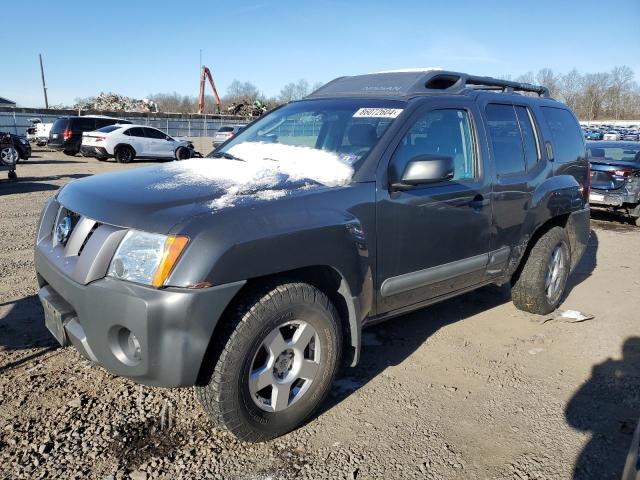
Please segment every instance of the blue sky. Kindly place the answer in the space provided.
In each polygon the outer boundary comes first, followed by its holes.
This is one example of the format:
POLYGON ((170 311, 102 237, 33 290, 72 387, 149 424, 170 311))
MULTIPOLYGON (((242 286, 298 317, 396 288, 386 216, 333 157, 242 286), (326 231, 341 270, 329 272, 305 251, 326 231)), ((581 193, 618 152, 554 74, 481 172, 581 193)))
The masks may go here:
POLYGON ((222 94, 233 79, 254 82, 266 95, 276 95, 285 83, 305 77, 311 84, 340 76, 394 68, 435 66, 485 75, 516 75, 546 67, 563 73, 574 67, 583 72, 607 71, 616 65, 629 65, 640 80, 640 0, 630 0, 502 2, 490 0, 431 2, 425 0, 363 1, 359 0, 273 1, 138 1, 110 0, 106 2, 74 1, 8 0, 2 3, 2 17, 15 20, 3 24, 0 34, 1 58, 0 94, 26 106, 40 107, 43 103, 37 53, 43 53, 50 104, 72 103, 75 98, 109 91, 140 98, 152 93, 198 94, 200 48, 204 64, 211 68, 218 89, 222 94))

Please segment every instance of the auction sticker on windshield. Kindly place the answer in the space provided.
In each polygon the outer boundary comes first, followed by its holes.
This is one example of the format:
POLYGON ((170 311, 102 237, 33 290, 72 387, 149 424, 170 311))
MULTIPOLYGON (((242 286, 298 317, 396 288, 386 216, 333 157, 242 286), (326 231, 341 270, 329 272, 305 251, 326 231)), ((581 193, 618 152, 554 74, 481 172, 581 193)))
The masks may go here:
POLYGON ((369 118, 373 117, 382 118, 396 118, 404 109, 382 108, 361 108, 353 114, 353 118, 360 118, 365 117, 369 118))

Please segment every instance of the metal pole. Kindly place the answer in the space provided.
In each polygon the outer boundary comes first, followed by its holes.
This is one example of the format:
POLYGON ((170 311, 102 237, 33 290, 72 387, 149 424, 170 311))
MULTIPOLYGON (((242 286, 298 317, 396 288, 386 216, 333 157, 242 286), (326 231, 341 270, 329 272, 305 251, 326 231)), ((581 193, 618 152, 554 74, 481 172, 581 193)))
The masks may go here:
POLYGON ((39 54, 39 58, 41 73, 42 83, 44 95, 45 103, 45 109, 49 109, 47 93, 47 89, 45 81, 44 71, 43 66, 42 56, 43 55, 39 54))

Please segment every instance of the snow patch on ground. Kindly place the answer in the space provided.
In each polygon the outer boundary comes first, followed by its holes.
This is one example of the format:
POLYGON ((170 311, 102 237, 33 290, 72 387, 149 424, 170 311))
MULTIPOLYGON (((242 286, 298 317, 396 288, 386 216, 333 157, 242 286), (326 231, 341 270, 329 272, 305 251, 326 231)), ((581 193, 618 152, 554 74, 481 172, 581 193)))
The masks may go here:
POLYGON ((202 186, 213 185, 224 190, 224 194, 210 203, 210 208, 219 209, 232 206, 239 200, 248 197, 263 200, 273 200, 287 195, 286 184, 293 182, 307 182, 330 186, 339 186, 347 184, 353 175, 353 168, 339 158, 337 154, 312 148, 259 142, 244 142, 229 149, 227 152, 246 161, 231 160, 219 158, 208 158, 188 160, 174 163, 167 167, 174 174, 169 180, 156 184, 152 188, 161 190, 179 188, 185 186, 202 186))

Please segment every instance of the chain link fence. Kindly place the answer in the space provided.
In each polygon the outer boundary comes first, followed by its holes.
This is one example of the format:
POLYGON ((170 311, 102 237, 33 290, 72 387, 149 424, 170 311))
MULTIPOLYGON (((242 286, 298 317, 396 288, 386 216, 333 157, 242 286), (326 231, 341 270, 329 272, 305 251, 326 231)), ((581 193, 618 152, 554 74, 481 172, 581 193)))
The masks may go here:
MULTIPOLYGON (((137 124, 154 127, 171 136, 178 137, 210 137, 222 126, 247 124, 249 120, 242 117, 220 115, 158 114, 153 113, 149 114, 121 112, 112 112, 102 115, 125 119, 137 124)), ((71 111, 61 110, 57 111, 29 109, 8 109, 0 109, 0 131, 22 135, 26 135, 27 128, 31 127, 34 119, 38 119, 44 123, 51 123, 61 116, 78 115, 78 111, 71 111)), ((90 113, 82 113, 87 116, 90 113)))

